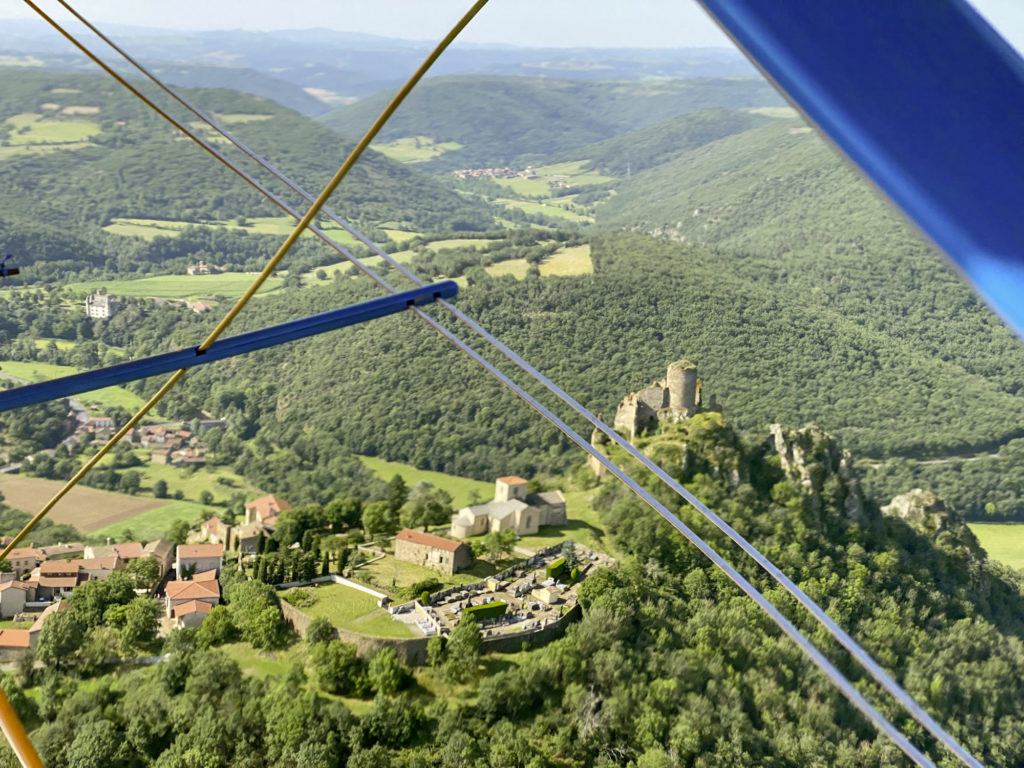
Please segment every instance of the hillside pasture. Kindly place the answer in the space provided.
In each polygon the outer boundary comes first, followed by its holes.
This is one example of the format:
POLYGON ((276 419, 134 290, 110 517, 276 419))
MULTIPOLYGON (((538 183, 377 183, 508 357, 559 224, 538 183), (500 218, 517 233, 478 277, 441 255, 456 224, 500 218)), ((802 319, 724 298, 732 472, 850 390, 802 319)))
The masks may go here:
POLYGON ((431 138, 424 136, 416 136, 397 139, 386 143, 374 144, 372 148, 377 151, 398 162, 410 164, 428 161, 454 150, 461 149, 463 145, 456 142, 443 142, 435 143, 431 138))
MULTIPOLYGON (((296 221, 287 215, 278 217, 262 217, 244 218, 241 224, 236 220, 184 221, 121 217, 112 219, 110 224, 104 226, 103 230, 111 234, 122 236, 134 236, 149 240, 159 236, 174 237, 178 235, 188 226, 225 228, 229 230, 242 231, 252 234, 286 237, 294 228, 296 221)), ((319 223, 322 230, 334 241, 347 246, 357 244, 357 240, 345 230, 331 222, 324 220, 319 223)), ((302 237, 317 237, 312 232, 305 232, 302 237)))
MULTIPOLYGON (((216 510, 189 501, 167 500, 152 500, 160 505, 133 516, 124 518, 91 532, 94 536, 102 538, 108 536, 115 539, 122 539, 126 528, 131 530, 133 539, 146 541, 161 537, 170 527, 172 523, 180 519, 195 524, 215 514, 216 510)), ((143 497, 124 497, 141 499, 143 497)))
MULTIPOLYGON (((44 119, 43 115, 36 113, 22 113, 11 117, 4 121, 14 129, 5 141, 11 146, 66 144, 84 142, 101 132, 100 126, 93 122, 81 120, 56 120, 44 119)), ((69 113, 65 107, 64 114, 83 114, 77 111, 69 113)))
POLYGON ((494 485, 490 483, 428 470, 421 470, 406 464, 387 461, 377 457, 359 456, 360 461, 382 480, 388 481, 396 474, 400 475, 411 490, 420 482, 426 482, 449 493, 453 500, 453 507, 457 509, 473 503, 474 496, 481 501, 487 501, 494 497, 494 485))
POLYGON ((593 217, 577 213, 560 204, 553 202, 536 202, 516 200, 501 199, 496 202, 507 208, 512 208, 520 210, 529 215, 539 215, 547 217, 563 219, 574 222, 593 222, 593 217))
MULTIPOLYGON (((67 284, 66 289, 73 295, 83 297, 104 287, 110 295, 144 298, 148 297, 170 299, 208 299, 219 296, 232 297, 242 294, 254 280, 256 274, 236 273, 224 273, 209 275, 170 275, 128 280, 99 280, 67 284)), ((283 277, 269 277, 256 296, 269 294, 279 289, 283 283, 283 277)))
POLYGON ((564 248, 553 254, 540 264, 539 269, 542 276, 573 276, 594 273, 589 244, 564 248))
POLYGON ((1024 569, 1024 524, 1004 523, 970 523, 969 527, 978 539, 982 547, 991 559, 1008 566, 1019 569, 1024 569))

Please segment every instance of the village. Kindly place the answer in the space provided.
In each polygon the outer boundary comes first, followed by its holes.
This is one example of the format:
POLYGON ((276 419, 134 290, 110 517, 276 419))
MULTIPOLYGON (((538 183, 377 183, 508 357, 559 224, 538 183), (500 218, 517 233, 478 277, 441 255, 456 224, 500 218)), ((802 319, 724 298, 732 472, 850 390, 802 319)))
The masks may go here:
MULTIPOLYGON (((514 562, 501 568, 475 557, 471 543, 488 534, 501 534, 508 543, 538 532, 541 526, 564 526, 567 521, 565 498, 560 491, 529 493, 526 479, 509 475, 496 480, 494 500, 455 510, 446 529, 429 532, 404 527, 393 535, 356 543, 353 556, 337 556, 338 545, 364 539, 362 531, 311 530, 280 551, 274 534, 284 517, 300 514, 284 499, 269 494, 246 503, 244 520, 231 524, 214 515, 187 531, 181 544, 167 539, 98 544, 65 543, 44 547, 24 546, 13 549, 8 559, 12 570, 0 576, 0 662, 12 662, 38 646, 41 630, 50 616, 69 607, 67 601, 81 585, 124 572, 133 577, 136 595, 154 596, 161 602, 158 636, 165 637, 175 628, 197 628, 223 599, 221 578, 226 565, 237 578, 262 581, 277 589, 285 622, 302 635, 312 620, 295 596, 312 591, 323 598, 316 613, 329 616, 348 611, 347 603, 373 598, 366 613, 389 623, 334 621, 336 634, 366 648, 377 647, 384 637, 408 664, 425 663, 425 638, 449 635, 463 617, 472 616, 480 626, 485 644, 495 650, 519 650, 523 641, 545 642, 561 633, 566 623, 579 617, 577 588, 596 568, 611 565, 611 558, 569 540, 535 550, 509 546, 514 562), (420 580, 412 596, 393 580, 390 588, 369 574, 385 558, 417 574, 437 574, 420 580), (477 578, 481 567, 490 574, 477 578)), ((133 432, 132 440, 154 449, 154 461, 188 461, 192 436, 188 430, 149 427, 133 432)), ((89 426, 99 431, 113 428, 101 421, 89 426)))

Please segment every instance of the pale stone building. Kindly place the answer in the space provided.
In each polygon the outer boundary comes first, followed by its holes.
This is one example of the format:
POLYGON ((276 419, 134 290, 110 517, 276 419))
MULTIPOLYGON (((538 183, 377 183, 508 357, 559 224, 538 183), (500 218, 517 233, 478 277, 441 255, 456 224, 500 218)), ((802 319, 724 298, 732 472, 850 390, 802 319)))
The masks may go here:
POLYGON ((561 491, 555 491, 532 494, 527 493, 528 482, 524 479, 513 475, 496 479, 494 500, 486 504, 465 507, 453 515, 450 533, 454 538, 461 539, 512 528, 519 536, 537 533, 540 526, 549 525, 565 525, 567 521, 565 500, 561 491))
POLYGON ((398 534, 395 541, 395 558, 401 561, 413 563, 440 571, 445 574, 450 575, 469 565, 472 561, 472 553, 470 547, 466 544, 426 533, 409 529, 403 529, 398 534))

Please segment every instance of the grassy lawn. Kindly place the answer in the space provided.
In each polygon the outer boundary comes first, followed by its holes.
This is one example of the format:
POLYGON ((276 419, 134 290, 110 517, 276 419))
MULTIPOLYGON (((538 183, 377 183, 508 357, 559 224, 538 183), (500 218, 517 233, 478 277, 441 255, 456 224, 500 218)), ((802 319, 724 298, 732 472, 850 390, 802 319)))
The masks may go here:
POLYGON ((521 280, 525 278, 530 265, 525 259, 511 259, 485 267, 486 272, 493 277, 499 277, 507 275, 511 275, 517 279, 521 280))
MULTIPOLYGON (((74 396, 92 411, 98 412, 111 407, 121 407, 135 412, 144 405, 144 399, 120 387, 106 387, 95 391, 74 396)), ((38 362, 0 361, 0 371, 31 382, 40 382, 74 374, 80 372, 77 368, 38 362)))
POLYGON ((598 514, 591 504, 595 491, 572 491, 564 493, 566 499, 568 522, 567 526, 542 526, 537 534, 522 537, 518 545, 528 549, 537 550, 560 543, 570 537, 579 543, 592 549, 614 555, 601 524, 598 514))
MULTIPOLYGON (((191 299, 241 295, 252 283, 254 275, 238 273, 225 273, 210 275, 171 275, 129 280, 104 280, 72 283, 65 287, 74 295, 86 296, 103 287, 112 295, 139 297, 153 297, 169 299, 191 299)), ((265 295, 279 289, 284 281, 279 277, 269 277, 257 295, 265 295)))
POLYGON ((1004 523, 970 523, 969 527, 991 559, 1014 568, 1024 569, 1024 524, 1004 523))
POLYGON ((482 503, 492 499, 494 494, 494 485, 490 483, 428 470, 421 470, 406 464, 386 461, 377 457, 359 456, 362 463, 381 479, 388 481, 396 474, 402 476, 407 486, 411 489, 421 482, 427 482, 448 492, 453 498, 452 506, 456 509, 469 505, 475 492, 482 503))
POLYGON ((35 621, 26 621, 18 622, 11 620, 0 620, 0 629, 29 629, 35 621))
POLYGON ((435 143, 431 138, 423 136, 401 138, 387 143, 374 144, 372 148, 394 160, 403 163, 415 163, 427 161, 453 150, 461 149, 463 145, 456 142, 447 142, 435 143))
POLYGON ((72 349, 76 346, 76 342, 63 339, 45 338, 39 338, 34 340, 34 343, 37 349, 44 349, 48 347, 50 342, 54 342, 57 348, 58 349, 64 351, 72 349))
POLYGON ((400 561, 389 555, 382 559, 368 565, 359 568, 353 572, 353 580, 364 581, 369 577, 368 586, 389 593, 393 587, 401 588, 408 587, 418 582, 435 579, 445 585, 460 585, 474 583, 497 570, 488 570, 488 564, 478 561, 468 570, 448 576, 434 570, 416 564, 400 561), (475 566, 479 563, 487 572, 482 572, 475 566))
POLYGON ((542 276, 571 276, 594 273, 589 244, 560 249, 538 267, 542 276))
MULTIPOLYGON (((198 523, 208 509, 194 502, 173 500, 169 502, 162 502, 162 506, 134 515, 92 531, 95 536, 121 539, 124 529, 130 529, 135 540, 148 541, 162 537, 174 521, 182 519, 190 523, 198 523)), ((127 498, 141 498, 139 497, 123 497, 127 498)))
POLYGON ((247 643, 238 642, 221 645, 219 649, 223 651, 239 664, 243 673, 261 678, 269 676, 284 676, 296 662, 303 663, 305 658, 305 643, 294 643, 289 647, 281 650, 270 652, 258 651, 247 643))
MULTIPOLYGON (((329 583, 315 587, 313 593, 317 599, 313 606, 299 608, 309 616, 327 618, 335 627, 369 635, 401 638, 412 637, 412 632, 401 622, 393 621, 385 610, 378 608, 376 598, 359 590, 340 584, 329 583)), ((283 595, 295 590, 287 590, 283 595)))

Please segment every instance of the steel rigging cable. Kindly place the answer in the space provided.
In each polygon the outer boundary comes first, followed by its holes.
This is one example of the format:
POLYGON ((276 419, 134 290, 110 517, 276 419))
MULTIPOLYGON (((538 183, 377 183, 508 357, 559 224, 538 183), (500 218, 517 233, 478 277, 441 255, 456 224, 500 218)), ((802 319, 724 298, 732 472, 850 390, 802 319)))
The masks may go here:
MULTIPOLYGON (((769 561, 698 500, 690 494, 662 470, 637 451, 632 445, 625 441, 576 402, 559 388, 526 363, 458 309, 445 302, 447 309, 463 322, 467 323, 470 327, 531 375, 562 399, 565 403, 582 415, 613 440, 618 443, 643 463, 678 493, 724 531, 766 570, 789 590, 820 621, 824 618, 827 628, 868 670, 886 689, 904 704, 915 718, 933 733, 963 759, 965 754, 955 741, 951 745, 945 740, 949 738, 934 721, 930 724, 921 720, 914 712, 916 704, 895 682, 890 680, 884 671, 840 628, 815 604, 808 598, 769 561), (830 628, 826 622, 830 622, 834 625, 830 628), (938 729, 938 733, 933 729, 938 729)), ((86 21, 63 0, 59 0, 61 4, 110 44, 162 88, 195 114, 231 140, 248 155, 309 200, 313 199, 256 154, 243 145, 211 120, 186 102, 149 73, 86 21)), ((62 34, 74 43, 97 63, 141 98, 144 102, 171 122, 180 130, 202 146, 205 150, 214 155, 223 163, 234 170, 259 191, 272 199, 281 207, 292 215, 298 217, 287 206, 275 198, 260 185, 234 166, 208 145, 168 116, 119 77, 108 67, 94 56, 64 30, 60 30, 62 34)), ((421 281, 410 272, 349 225, 336 217, 331 212, 326 212, 327 215, 375 250, 391 264, 416 283, 422 285, 421 281)), ((367 268, 356 258, 318 231, 318 235, 388 290, 394 290, 384 281, 367 268)), ((417 311, 423 318, 469 354, 469 349, 438 325, 425 313, 417 311)), ((570 430, 570 438, 579 443, 587 450, 607 463, 607 459, 601 459, 599 452, 593 451, 587 442, 570 430)), ((676 527, 684 525, 664 507, 654 507, 676 527)), ((967 755, 966 763, 970 765, 981 765, 967 755)), ((570 429, 563 423, 554 423, 563 431, 570 429)), ((491 367, 489 371, 501 379, 501 373, 491 367)), ((53 21, 40 12, 40 14, 56 27, 60 29, 53 21)), ((516 393, 524 398, 525 392, 517 389, 516 393)), ((927 712, 919 711, 924 718, 928 718, 927 712)), ((546 418, 552 419, 548 414, 542 411, 546 418)), ((35 6, 27 0, 28 5, 35 6)))
MULTIPOLYGON (((563 402, 650 471, 726 535, 797 600, 869 673, 876 681, 905 707, 917 721, 969 766, 981 765, 932 718, 850 635, 773 563, 721 518, 654 462, 555 384, 462 311, 446 300, 440 300, 443 307, 530 376, 539 382, 563 402)), ((167 85, 63 0, 57 0, 76 18, 157 86, 295 192, 311 203, 314 198, 295 182, 213 119, 167 85)), ((423 286, 422 280, 354 227, 325 206, 323 214, 355 237, 416 285, 423 286)), ((396 290, 342 246, 318 232, 322 239, 387 290, 396 290)), ((191 132, 185 132, 209 151, 219 154, 191 132)), ((224 158, 220 160, 248 180, 247 175, 224 158)), ((95 61, 106 68, 92 53, 81 48, 95 61)), ((283 210, 287 208, 275 200, 283 210)))

